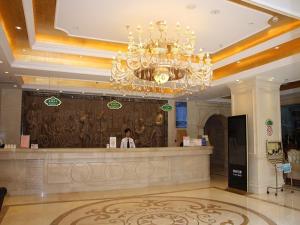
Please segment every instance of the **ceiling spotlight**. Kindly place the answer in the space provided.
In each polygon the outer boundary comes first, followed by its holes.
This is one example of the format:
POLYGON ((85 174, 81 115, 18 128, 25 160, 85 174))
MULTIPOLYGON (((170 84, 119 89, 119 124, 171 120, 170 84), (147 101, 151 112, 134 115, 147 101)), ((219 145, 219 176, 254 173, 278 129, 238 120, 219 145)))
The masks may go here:
POLYGON ((220 10, 216 9, 214 9, 210 11, 210 14, 215 15, 220 14, 220 10))
POLYGON ((237 61, 237 64, 240 64, 241 62, 242 61, 237 61))
POLYGON ((277 50, 281 47, 277 46, 273 49, 277 50))
POLYGON ((14 27, 18 30, 22 30, 23 29, 19 26, 14 27))
POLYGON ((0 60, 0 64, 2 64, 4 62, 0 60))
POLYGON ((191 3, 187 5, 186 8, 190 10, 192 10, 196 8, 198 6, 194 3, 191 3))
POLYGON ((279 20, 280 19, 276 16, 274 16, 273 18, 272 16, 272 21, 273 23, 277 23, 279 20))
POLYGON ((241 81, 237 79, 236 82, 240 82, 241 81))
POLYGON ((6 71, 3 73, 7 74, 10 72, 6 71))
POLYGON ((37 91, 41 90, 37 88, 36 91, 37 91))
POLYGON ((17 85, 13 85, 14 88, 17 88, 17 85))
POLYGON ((58 92, 62 93, 64 91, 61 90, 58 92))

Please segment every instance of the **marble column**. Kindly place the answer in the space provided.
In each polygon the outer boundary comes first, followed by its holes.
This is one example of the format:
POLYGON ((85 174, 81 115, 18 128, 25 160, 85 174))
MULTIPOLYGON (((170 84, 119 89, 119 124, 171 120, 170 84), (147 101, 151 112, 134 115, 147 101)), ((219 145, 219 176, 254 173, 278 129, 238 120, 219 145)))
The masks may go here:
MULTIPOLYGON (((281 131, 280 98, 280 83, 256 78, 253 79, 247 80, 240 83, 236 83, 230 86, 232 103, 232 115, 236 115, 247 114, 248 118, 248 158, 249 180, 248 178, 249 186, 249 191, 253 193, 265 193, 267 186, 275 186, 275 173, 274 166, 266 159, 266 141, 281 141, 281 131), (268 137, 265 121, 270 118, 273 122, 273 134, 268 137)), ((278 174, 278 178, 279 184, 283 184, 282 174, 278 174)))
POLYGON ((176 131, 177 133, 176 124, 176 115, 175 100, 168 100, 168 104, 172 106, 173 108, 173 110, 169 111, 168 114, 168 145, 169 147, 173 147, 176 146, 176 141, 175 143, 176 137, 176 131))
POLYGON ((21 118, 22 96, 22 91, 21 89, 11 88, 2 88, 0 91, 1 95, 0 96, 1 97, 0 104, 1 104, 0 109, 0 133, 6 143, 11 144, 15 144, 19 145, 20 141, 21 125, 21 118))

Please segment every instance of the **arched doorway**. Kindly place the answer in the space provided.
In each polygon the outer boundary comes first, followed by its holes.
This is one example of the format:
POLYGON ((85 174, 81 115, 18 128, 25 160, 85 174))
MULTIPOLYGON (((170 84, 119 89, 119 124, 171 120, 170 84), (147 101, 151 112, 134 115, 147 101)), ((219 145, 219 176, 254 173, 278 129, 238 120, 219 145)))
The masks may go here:
POLYGON ((227 153, 228 152, 227 147, 228 149, 227 142, 227 119, 226 117, 222 115, 214 114, 207 120, 205 125, 204 128, 204 134, 208 135, 210 143, 214 148, 213 153, 211 157, 211 173, 217 175, 227 176, 227 162, 228 158, 227 153))

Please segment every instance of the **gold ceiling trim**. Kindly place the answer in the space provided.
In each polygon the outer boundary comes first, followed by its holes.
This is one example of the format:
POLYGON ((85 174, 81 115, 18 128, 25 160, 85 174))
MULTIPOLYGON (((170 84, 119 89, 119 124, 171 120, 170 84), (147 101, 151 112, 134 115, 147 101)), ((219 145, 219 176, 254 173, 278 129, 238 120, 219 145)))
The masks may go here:
POLYGON ((36 50, 27 50, 24 52, 21 50, 15 50, 14 55, 17 60, 28 62, 34 62, 54 64, 70 66, 84 68, 92 68, 105 70, 104 69, 110 70, 111 69, 112 61, 110 58, 104 58, 85 56, 73 55, 61 53, 48 52, 36 50))
MULTIPOLYGON (((23 8, 22 0, 10 0, 8 1, 0 1, 0 6, 1 22, 4 28, 14 54, 17 59, 36 62, 44 62, 56 64, 107 69, 111 69, 111 59, 106 58, 92 57, 85 56, 81 57, 76 55, 33 50, 29 48, 29 44, 23 8), (16 30, 14 26, 21 26, 23 30, 16 30)), ((239 4, 269 13, 278 17, 280 22, 268 29, 258 33, 252 36, 224 49, 213 55, 213 61, 216 62, 265 41, 296 28, 300 26, 300 20, 293 19, 241 1, 233 0, 229 0, 235 3, 239 4)), ((235 73, 285 57, 299 52, 291 46, 291 52, 286 52, 282 49, 273 53, 266 56, 266 51, 261 52, 242 60, 240 64, 233 63, 220 68, 214 71, 214 80, 220 79, 235 73), (256 63, 255 59, 264 59, 256 63), (249 65, 246 62, 254 63, 249 65)), ((54 16, 56 0, 33 0, 34 6, 34 12, 37 17, 36 29, 38 30, 37 37, 44 41, 49 40, 52 34, 43 34, 49 19, 49 13, 54 22, 54 16), (46 12, 39 11, 44 8, 46 12), (48 7, 49 2, 52 7, 48 7), (44 24, 42 27, 38 24, 44 24)), ((109 50, 122 50, 128 47, 122 44, 106 42, 101 42, 94 40, 81 39, 70 37, 66 38, 64 32, 58 31, 52 28, 50 32, 57 32, 57 39, 51 39, 62 43, 76 45, 78 42, 80 46, 97 48, 109 50), (61 34, 65 38, 60 38, 61 34)))
POLYGON ((213 80, 217 80, 240 72, 264 65, 271 62, 287 57, 295 54, 300 53, 300 38, 297 38, 293 40, 282 44, 277 47, 279 48, 271 48, 253 55, 240 60, 237 62, 232 63, 220 68, 214 70, 214 75, 213 80))
POLYGON ((24 13, 23 7, 22 0, 8 0, 10 1, 3 0, 5 1, 0 1, 0 7, 1 23, 6 33, 7 39, 9 40, 10 46, 13 52, 15 49, 24 48, 29 48, 29 45, 27 32, 24 13), (18 30, 14 27, 19 26, 23 28, 22 30, 18 30))
MULTIPOLYGON (((43 86, 45 86, 59 90, 63 88, 88 88, 92 90, 92 89, 103 90, 103 91, 108 90, 115 90, 117 94, 118 93, 122 94, 125 91, 130 91, 133 93, 144 93, 144 90, 133 90, 130 85, 126 87, 122 86, 122 92, 120 92, 117 85, 110 82, 96 81, 89 81, 85 80, 71 79, 54 77, 48 78, 50 77, 45 77, 26 75, 21 75, 22 80, 24 85, 34 85, 38 87, 43 86)), ((174 90, 171 88, 163 88, 153 87, 147 92, 154 94, 165 94, 174 95, 182 93, 182 90, 174 90)))

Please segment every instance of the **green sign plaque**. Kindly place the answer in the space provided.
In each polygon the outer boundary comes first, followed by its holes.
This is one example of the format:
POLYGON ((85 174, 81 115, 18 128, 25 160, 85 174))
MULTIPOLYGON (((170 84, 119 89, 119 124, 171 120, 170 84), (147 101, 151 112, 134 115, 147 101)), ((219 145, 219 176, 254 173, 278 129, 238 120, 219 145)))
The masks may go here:
POLYGON ((164 105, 160 107, 163 111, 169 112, 170 111, 174 108, 173 107, 167 103, 165 104, 164 105))
POLYGON ((119 102, 115 100, 114 100, 112 101, 111 101, 107 103, 107 107, 110 109, 117 110, 121 108, 122 108, 122 104, 119 102))
POLYGON ((62 101, 54 96, 52 96, 44 100, 44 103, 48 106, 56 106, 56 107, 60 105, 61 105, 62 101))

